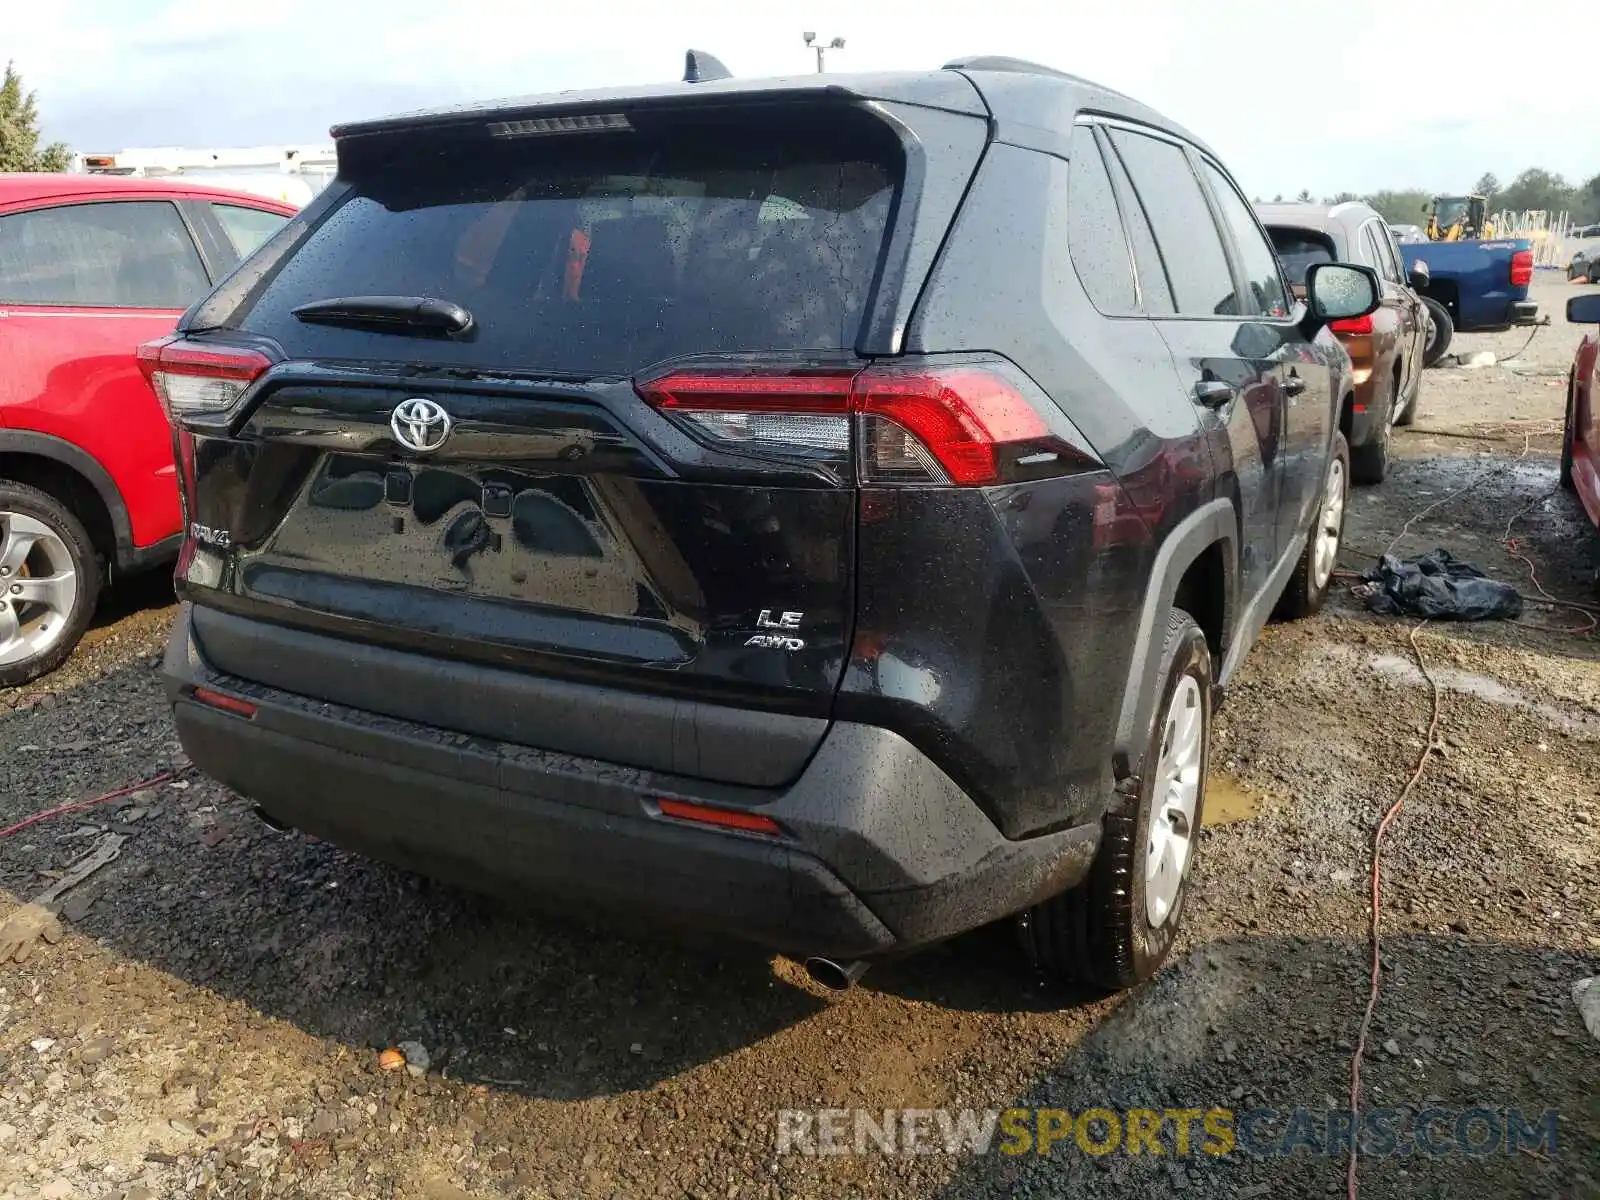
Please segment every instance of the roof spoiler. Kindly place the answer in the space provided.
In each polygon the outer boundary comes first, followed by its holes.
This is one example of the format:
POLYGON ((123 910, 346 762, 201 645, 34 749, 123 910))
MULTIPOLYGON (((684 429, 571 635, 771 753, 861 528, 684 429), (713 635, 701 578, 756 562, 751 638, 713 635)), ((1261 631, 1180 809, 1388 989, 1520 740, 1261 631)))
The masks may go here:
POLYGON ((687 83, 696 83, 733 78, 732 73, 718 58, 704 51, 690 49, 686 52, 685 69, 683 81, 687 83))

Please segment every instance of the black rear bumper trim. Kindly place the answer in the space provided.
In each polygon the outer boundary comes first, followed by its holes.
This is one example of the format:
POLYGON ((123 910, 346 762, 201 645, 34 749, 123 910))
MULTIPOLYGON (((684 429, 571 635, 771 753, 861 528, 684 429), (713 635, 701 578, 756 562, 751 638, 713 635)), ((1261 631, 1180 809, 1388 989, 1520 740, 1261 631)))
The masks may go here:
POLYGON ((779 790, 736 788, 470 736, 307 698, 218 673, 204 660, 192 635, 192 609, 184 607, 163 668, 183 748, 200 768, 287 823, 364 853, 474 888, 517 896, 544 894, 585 909, 597 906, 743 940, 797 956, 872 957, 933 942, 1015 912, 1077 883, 1086 873, 1099 840, 1097 824, 1014 842, 1003 838, 972 801, 916 749, 890 731, 837 722, 799 781, 779 790), (785 839, 694 827, 660 817, 653 801, 663 795, 719 804, 756 805, 792 835, 785 839), (198 684, 252 701, 257 714, 247 721, 198 704, 190 696, 198 684))
POLYGON ((435 658, 250 619, 205 606, 195 606, 193 632, 207 661, 224 673, 300 695, 315 696, 357 709, 517 744, 645 768, 751 786, 779 786, 796 778, 828 729, 827 719, 751 710, 539 676, 506 669, 435 658))

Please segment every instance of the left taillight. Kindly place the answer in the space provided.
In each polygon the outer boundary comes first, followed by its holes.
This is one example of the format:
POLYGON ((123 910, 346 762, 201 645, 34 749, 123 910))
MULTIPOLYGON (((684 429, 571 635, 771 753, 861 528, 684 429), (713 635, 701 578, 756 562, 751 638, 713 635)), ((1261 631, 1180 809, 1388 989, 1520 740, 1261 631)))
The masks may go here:
POLYGON ((211 346, 176 335, 140 345, 137 352, 140 369, 149 381, 170 420, 176 424, 188 419, 212 419, 229 416, 251 384, 272 366, 271 360, 257 350, 211 346))
POLYGON ((1097 464, 1046 395, 1021 372, 1004 361, 950 363, 883 363, 852 370, 781 370, 745 365, 674 371, 636 383, 640 394, 653 406, 679 420, 714 445, 760 453, 764 450, 846 464, 853 446, 861 483, 978 486, 1064 473, 1097 464))
POLYGON ((1520 250, 1513 253, 1511 261, 1510 272, 1510 285, 1517 287, 1528 286, 1531 282, 1534 272, 1534 255, 1532 250, 1520 250))

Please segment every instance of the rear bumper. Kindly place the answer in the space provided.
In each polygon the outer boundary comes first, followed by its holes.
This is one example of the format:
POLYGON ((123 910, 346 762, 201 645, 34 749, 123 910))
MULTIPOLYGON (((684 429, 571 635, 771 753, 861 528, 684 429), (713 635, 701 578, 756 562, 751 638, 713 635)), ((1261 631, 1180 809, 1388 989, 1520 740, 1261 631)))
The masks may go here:
POLYGON ((1508 307, 1508 323, 1512 326, 1534 324, 1538 318, 1538 306, 1535 301, 1512 301, 1508 307))
POLYGON ((870 957, 934 942, 1020 910, 1079 882, 1098 844, 1098 824, 1009 842, 948 777, 899 735, 870 726, 836 722, 796 782, 777 790, 742 788, 532 749, 329 704, 218 673, 205 661, 187 604, 174 631, 163 670, 183 747, 201 769, 285 822, 361 852, 470 887, 518 897, 537 894, 585 911, 598 907, 746 941, 798 956, 870 957), (660 797, 758 811, 781 824, 783 837, 710 828, 660 815, 660 797), (256 704, 251 720, 231 715, 193 700, 199 684, 256 704))

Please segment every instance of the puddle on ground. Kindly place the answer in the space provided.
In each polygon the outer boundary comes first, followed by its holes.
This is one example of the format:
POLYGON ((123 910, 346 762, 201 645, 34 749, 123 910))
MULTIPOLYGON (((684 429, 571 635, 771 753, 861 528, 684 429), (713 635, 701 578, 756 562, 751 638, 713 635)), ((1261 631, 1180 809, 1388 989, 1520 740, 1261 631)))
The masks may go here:
POLYGON ((1252 820, 1257 814, 1262 798, 1258 793, 1246 790, 1237 780, 1224 773, 1214 771, 1208 776, 1202 819, 1203 826, 1210 827, 1252 820))
MULTIPOLYGON (((1600 737, 1600 714, 1585 712, 1576 714, 1535 698, 1490 676, 1441 665, 1430 664, 1430 672, 1441 689, 1473 696, 1499 706, 1520 709, 1538 716, 1553 727, 1583 737, 1600 737)), ((1409 686, 1427 688, 1427 682, 1412 660, 1396 654, 1364 655, 1346 646, 1330 646, 1323 651, 1327 656, 1347 662, 1358 662, 1374 673, 1409 686)))
MULTIPOLYGON (((1575 716, 1552 705, 1539 702, 1521 691, 1488 676, 1445 666, 1430 665, 1429 671, 1442 689, 1474 696, 1497 705, 1522 709, 1538 715, 1553 726, 1573 733, 1593 735, 1600 734, 1600 716, 1588 714, 1575 716)), ((1397 655, 1384 654, 1373 657, 1368 665, 1373 672, 1416 686, 1426 686, 1426 681, 1413 662, 1397 655)))

